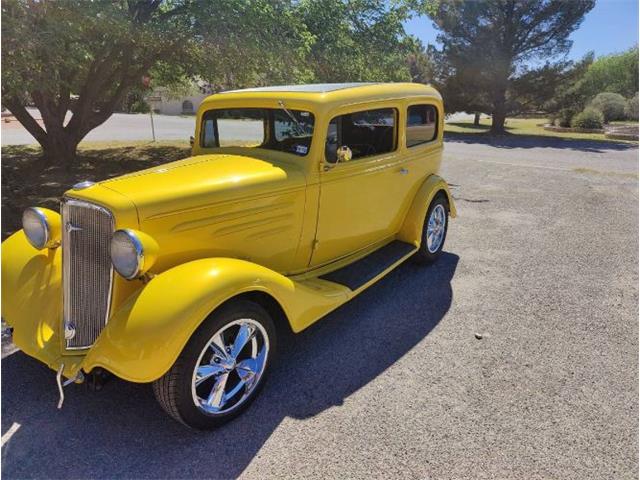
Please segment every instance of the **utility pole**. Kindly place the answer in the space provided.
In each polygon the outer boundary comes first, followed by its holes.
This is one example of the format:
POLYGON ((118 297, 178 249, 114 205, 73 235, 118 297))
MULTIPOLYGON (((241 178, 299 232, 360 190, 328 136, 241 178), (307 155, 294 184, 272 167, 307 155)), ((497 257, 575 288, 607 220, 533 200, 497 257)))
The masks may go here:
MULTIPOLYGON (((155 129, 153 115, 153 107, 151 104, 152 101, 162 101, 160 96, 147 95, 146 101, 150 109, 149 114, 150 112, 150 118, 152 137, 152 141, 156 143, 155 129)), ((145 89, 151 89, 151 77, 148 75, 144 75, 141 80, 143 85, 145 89)))
POLYGON ((150 104, 150 117, 152 136, 153 142, 157 141, 156 140, 154 124, 153 113, 153 109, 150 104))

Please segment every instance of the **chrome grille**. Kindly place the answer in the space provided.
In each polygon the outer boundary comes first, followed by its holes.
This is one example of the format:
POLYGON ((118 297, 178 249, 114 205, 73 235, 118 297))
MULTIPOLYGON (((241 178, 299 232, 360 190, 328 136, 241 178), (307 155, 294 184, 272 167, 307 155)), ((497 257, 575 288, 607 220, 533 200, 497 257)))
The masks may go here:
POLYGON ((76 335, 66 341, 67 349, 78 349, 90 347, 95 341, 105 325, 108 317, 113 275, 113 270, 109 252, 109 244, 114 228, 113 217, 109 211, 99 206, 83 201, 65 199, 62 205, 63 300, 64 298, 63 314, 64 320, 63 331, 69 330, 68 326, 72 325, 76 335))

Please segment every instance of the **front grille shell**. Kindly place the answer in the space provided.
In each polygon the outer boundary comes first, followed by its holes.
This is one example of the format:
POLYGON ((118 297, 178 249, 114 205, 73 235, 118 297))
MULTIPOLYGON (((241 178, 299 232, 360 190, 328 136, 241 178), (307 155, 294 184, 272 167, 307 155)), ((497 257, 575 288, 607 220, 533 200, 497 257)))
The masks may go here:
POLYGON ((114 273, 109 251, 109 245, 114 228, 114 219, 110 211, 103 207, 89 202, 73 199, 64 199, 62 203, 62 234, 63 320, 62 331, 66 331, 68 325, 72 324, 75 330, 75 337, 66 340, 66 350, 86 349, 92 346, 106 324, 109 317, 114 273))

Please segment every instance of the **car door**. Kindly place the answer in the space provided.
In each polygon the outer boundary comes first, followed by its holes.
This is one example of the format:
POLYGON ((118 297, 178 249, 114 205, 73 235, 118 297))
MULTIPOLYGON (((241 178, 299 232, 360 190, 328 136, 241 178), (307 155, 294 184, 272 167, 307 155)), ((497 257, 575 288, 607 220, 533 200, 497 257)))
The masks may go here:
POLYGON ((324 167, 320 175, 320 195, 315 247, 311 260, 311 266, 318 266, 355 252, 393 235, 397 231, 404 195, 409 187, 405 178, 407 173, 403 165, 403 158, 398 150, 399 112, 397 108, 384 106, 354 111, 336 116, 330 121, 327 130, 324 167), (350 161, 335 161, 339 147, 347 147, 353 153, 350 161))

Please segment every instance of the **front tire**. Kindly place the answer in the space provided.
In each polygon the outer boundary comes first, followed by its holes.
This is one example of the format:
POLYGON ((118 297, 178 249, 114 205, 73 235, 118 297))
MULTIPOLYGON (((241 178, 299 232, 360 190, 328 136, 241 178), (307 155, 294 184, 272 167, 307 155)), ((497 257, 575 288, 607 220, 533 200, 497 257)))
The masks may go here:
POLYGON ((208 317, 192 336, 171 369, 162 377, 152 384, 156 398, 165 411, 176 420, 190 427, 198 429, 213 429, 229 421, 246 409, 255 398, 263 385, 275 351, 276 331, 272 320, 264 308, 254 302, 238 301, 225 306, 208 317))
POLYGON ((445 242, 448 227, 449 211, 449 205, 446 196, 440 192, 432 201, 428 209, 424 222, 420 247, 414 256, 415 261, 422 264, 429 264, 435 262, 441 253, 445 242))

